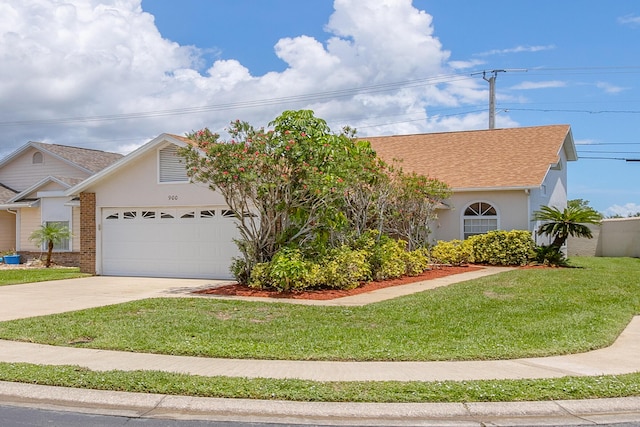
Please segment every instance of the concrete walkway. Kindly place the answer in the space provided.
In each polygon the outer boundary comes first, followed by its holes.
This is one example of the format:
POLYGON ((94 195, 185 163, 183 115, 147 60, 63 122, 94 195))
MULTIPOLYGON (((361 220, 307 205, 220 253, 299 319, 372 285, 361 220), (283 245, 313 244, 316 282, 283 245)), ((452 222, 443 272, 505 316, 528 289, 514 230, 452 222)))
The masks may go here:
MULTIPOLYGON (((0 340, 0 361, 56 365, 78 365, 94 370, 156 370, 210 376, 297 378, 321 381, 425 381, 493 379, 552 378, 553 377, 628 373, 640 371, 640 317, 635 317, 611 347, 582 354, 540 358, 530 358, 500 361, 438 362, 319 362, 264 360, 234 360, 146 354, 50 346, 0 340)), ((640 398, 587 401, 511 403, 497 404, 348 404, 251 401, 146 395, 29 386, 25 384, 0 383, 0 402, 38 402, 55 407, 99 407, 106 411, 126 411, 143 416, 195 417, 220 420, 231 419, 273 421, 275 415, 299 422, 340 423, 346 418, 353 422, 372 424, 384 418, 384 425, 432 425, 436 421, 465 425, 512 420, 506 425, 533 424, 532 416, 567 422, 567 417, 595 422, 616 420, 631 421, 640 420, 640 398)), ((185 297, 194 289, 222 285, 227 282, 198 280, 142 278, 90 277, 86 278, 0 287, 0 321, 81 309, 152 297, 185 297)), ((404 286, 390 288, 331 301, 285 301, 293 303, 337 305, 361 305, 501 272, 506 269, 490 268, 404 286)))

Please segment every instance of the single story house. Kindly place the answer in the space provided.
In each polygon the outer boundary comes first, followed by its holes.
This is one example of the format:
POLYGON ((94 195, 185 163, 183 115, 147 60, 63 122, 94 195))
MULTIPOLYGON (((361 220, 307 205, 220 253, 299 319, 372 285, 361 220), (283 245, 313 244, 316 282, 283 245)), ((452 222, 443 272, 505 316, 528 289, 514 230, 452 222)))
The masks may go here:
POLYGON ((0 161, 0 252, 16 251, 24 255, 39 255, 43 249, 28 239, 32 232, 42 224, 56 222, 66 226, 73 232, 74 237, 58 245, 55 249, 59 253, 56 257, 57 261, 78 265, 79 261, 80 237, 79 202, 65 195, 65 191, 123 157, 121 154, 61 145, 36 142, 29 142, 0 161))
MULTIPOLYGON (((177 149, 189 143, 184 137, 168 134, 162 134, 128 155, 66 191, 68 201, 80 199, 80 225, 81 269, 86 272, 103 275, 157 276, 195 278, 230 278, 229 268, 232 258, 238 254, 233 240, 237 235, 233 214, 225 204, 223 197, 203 184, 190 182, 177 149)), ((440 179, 452 187, 453 195, 447 202, 447 208, 439 210, 437 222, 432 225, 434 240, 462 239, 471 235, 498 229, 522 229, 534 231, 537 225, 531 221, 533 211, 544 205, 566 206, 567 197, 567 162, 578 160, 569 125, 533 127, 367 138, 380 157, 386 160, 401 158, 404 169, 440 179)))
MULTIPOLYGON (((567 201, 567 162, 578 160, 570 126, 566 125, 545 126, 393 136, 368 138, 379 157, 387 161, 400 158, 403 170, 439 179, 452 187, 453 194, 446 203, 448 209, 438 210, 438 220, 432 225, 432 237, 436 240, 464 239, 472 235, 494 230, 536 230, 540 224, 532 221, 532 213, 544 205, 565 208, 567 201)), ((548 243, 543 236, 533 236, 541 243, 548 243)))

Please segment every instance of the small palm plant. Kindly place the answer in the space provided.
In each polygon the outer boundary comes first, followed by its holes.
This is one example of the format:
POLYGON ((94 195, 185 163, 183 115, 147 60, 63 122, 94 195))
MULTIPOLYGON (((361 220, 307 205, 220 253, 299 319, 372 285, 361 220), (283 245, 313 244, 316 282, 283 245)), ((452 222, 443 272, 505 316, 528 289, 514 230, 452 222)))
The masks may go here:
POLYGON ((53 249, 55 244, 58 244, 71 237, 71 232, 67 227, 57 223, 45 223, 31 233, 28 239, 35 242, 39 245, 47 244, 47 253, 45 267, 49 268, 51 264, 51 260, 53 249))
POLYGON ((596 211, 588 207, 579 206, 571 204, 562 210, 556 207, 542 206, 540 210, 534 212, 533 219, 539 221, 544 221, 537 231, 538 235, 546 234, 550 236, 554 239, 548 247, 542 247, 543 251, 538 251, 541 256, 545 261, 554 260, 550 264, 561 264, 564 259, 561 250, 569 236, 588 238, 593 238, 592 233, 587 224, 600 224, 601 220, 601 215, 596 211))

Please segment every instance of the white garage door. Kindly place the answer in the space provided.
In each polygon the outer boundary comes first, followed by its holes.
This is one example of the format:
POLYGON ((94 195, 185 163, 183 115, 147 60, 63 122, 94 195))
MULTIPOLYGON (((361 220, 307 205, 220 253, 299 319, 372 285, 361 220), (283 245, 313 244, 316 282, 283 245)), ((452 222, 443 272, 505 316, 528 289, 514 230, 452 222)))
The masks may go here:
POLYGON ((125 275, 136 276, 227 279, 232 277, 229 268, 233 258, 239 254, 233 241, 238 235, 232 211, 217 207, 196 208, 102 208, 102 275, 125 275))

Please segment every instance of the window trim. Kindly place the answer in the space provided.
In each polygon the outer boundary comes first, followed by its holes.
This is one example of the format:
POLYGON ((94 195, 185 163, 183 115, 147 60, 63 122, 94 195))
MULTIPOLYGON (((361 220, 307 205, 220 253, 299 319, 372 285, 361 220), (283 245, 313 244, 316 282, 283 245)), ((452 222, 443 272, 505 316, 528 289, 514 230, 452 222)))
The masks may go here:
POLYGON ((37 151, 33 153, 32 158, 32 164, 35 165, 40 165, 44 164, 44 158, 43 154, 39 151, 37 151))
MULTIPOLYGON (((496 226, 495 230, 501 230, 501 213, 496 203, 486 200, 473 200, 464 205, 464 209, 462 209, 460 219, 460 236, 462 240, 466 240, 474 234, 467 236, 465 232, 465 220, 476 219, 496 219, 496 226), (477 203, 485 204, 492 207, 496 213, 495 215, 465 215, 466 210, 470 207, 477 203)), ((479 234, 484 234, 489 231, 494 231, 492 230, 488 230, 483 233, 476 233, 479 234)))

